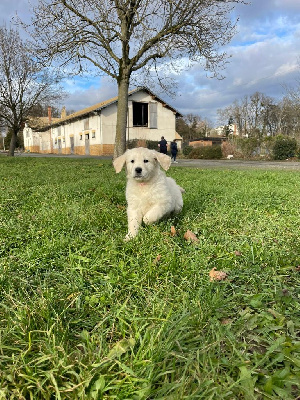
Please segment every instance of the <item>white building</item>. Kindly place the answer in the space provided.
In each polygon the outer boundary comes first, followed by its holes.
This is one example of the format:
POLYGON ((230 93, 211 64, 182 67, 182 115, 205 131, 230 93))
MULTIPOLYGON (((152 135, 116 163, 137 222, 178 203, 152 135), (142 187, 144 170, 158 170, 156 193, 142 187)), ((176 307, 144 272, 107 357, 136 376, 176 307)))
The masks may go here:
MULTIPOLYGON (((47 118, 37 118, 28 120, 23 131, 25 151, 29 152, 63 154, 96 155, 113 155, 115 140, 118 98, 116 97, 66 116, 65 108, 63 108, 61 118, 51 118, 51 112, 47 118)), ((128 122, 126 136, 127 141, 137 139, 142 142, 148 140, 159 141, 162 135, 169 142, 178 138, 178 147, 180 148, 182 138, 176 132, 176 120, 181 114, 145 87, 141 87, 129 92, 128 115, 128 122)))
POLYGON ((239 136, 239 132, 238 129, 237 124, 231 124, 227 126, 223 125, 218 127, 214 129, 215 133, 219 136, 225 136, 225 128, 228 127, 230 134, 230 136, 239 136))

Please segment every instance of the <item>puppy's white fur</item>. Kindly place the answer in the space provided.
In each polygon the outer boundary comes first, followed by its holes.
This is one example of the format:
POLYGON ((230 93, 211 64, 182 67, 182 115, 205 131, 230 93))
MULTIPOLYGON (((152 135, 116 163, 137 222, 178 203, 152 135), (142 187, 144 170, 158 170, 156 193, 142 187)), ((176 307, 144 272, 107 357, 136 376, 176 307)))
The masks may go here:
POLYGON ((167 177, 165 173, 160 169, 160 165, 165 170, 169 169, 171 162, 170 157, 164 154, 144 148, 135 148, 127 151, 122 155, 113 161, 114 168, 118 174, 126 163, 127 176, 126 199, 127 200, 128 230, 125 240, 129 240, 137 235, 141 223, 151 224, 157 221, 163 217, 173 212, 177 213, 181 211, 183 204, 182 193, 184 189, 177 185, 174 179, 167 177))

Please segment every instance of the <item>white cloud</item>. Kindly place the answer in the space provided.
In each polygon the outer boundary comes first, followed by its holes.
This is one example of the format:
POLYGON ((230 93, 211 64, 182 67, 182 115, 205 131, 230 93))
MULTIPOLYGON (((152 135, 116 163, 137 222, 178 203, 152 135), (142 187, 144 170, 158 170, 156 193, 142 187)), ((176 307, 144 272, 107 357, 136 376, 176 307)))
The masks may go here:
POLYGON ((289 62, 279 66, 279 67, 276 71, 274 75, 275 77, 280 76, 289 74, 289 73, 297 71, 299 67, 298 66, 296 62, 289 62))
POLYGON ((63 100, 63 105, 66 105, 67 110, 76 111, 98 103, 113 97, 117 96, 117 88, 115 83, 111 81, 111 79, 107 77, 100 77, 82 81, 80 79, 72 80, 70 79, 65 82, 64 89, 70 93, 68 97, 63 100))

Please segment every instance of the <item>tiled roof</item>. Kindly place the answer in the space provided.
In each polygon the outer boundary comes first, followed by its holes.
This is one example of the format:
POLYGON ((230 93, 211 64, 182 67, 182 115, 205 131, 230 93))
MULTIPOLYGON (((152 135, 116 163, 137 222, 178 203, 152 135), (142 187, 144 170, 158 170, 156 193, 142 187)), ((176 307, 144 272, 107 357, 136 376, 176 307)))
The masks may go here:
MULTIPOLYGON (((52 118, 51 122, 51 126, 57 126, 72 120, 75 120, 88 115, 91 113, 96 112, 118 101, 118 96, 112 98, 94 105, 78 111, 71 114, 63 118, 52 118)), ((147 88, 145 87, 140 87, 133 90, 128 93, 129 96, 137 92, 141 91, 145 91, 156 99, 162 103, 168 108, 173 111, 176 115, 181 116, 179 112, 169 105, 162 100, 147 88)), ((48 129, 50 125, 47 117, 43 117, 41 118, 35 118, 36 123, 32 127, 30 120, 28 122, 31 127, 36 130, 38 129, 43 130, 48 129), (40 124, 39 124, 37 120, 40 120, 40 124)))
MULTIPOLYGON (((49 126, 49 117, 29 117, 27 121, 27 123, 33 130, 43 128, 49 126)), ((55 123, 62 120, 61 119, 61 118, 52 118, 51 121, 51 123, 55 123)))

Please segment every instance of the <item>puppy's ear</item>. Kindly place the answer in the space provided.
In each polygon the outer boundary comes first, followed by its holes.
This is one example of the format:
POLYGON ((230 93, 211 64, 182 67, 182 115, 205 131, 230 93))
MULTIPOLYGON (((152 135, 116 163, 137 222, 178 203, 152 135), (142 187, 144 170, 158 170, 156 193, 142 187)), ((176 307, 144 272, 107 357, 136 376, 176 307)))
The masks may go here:
POLYGON ((155 155, 159 163, 163 169, 167 171, 169 168, 171 164, 171 158, 165 154, 157 152, 155 152, 155 155))
POLYGON ((125 152, 124 154, 120 156, 115 159, 114 158, 113 165, 115 169, 116 173, 119 173, 122 169, 125 163, 126 159, 125 152))

